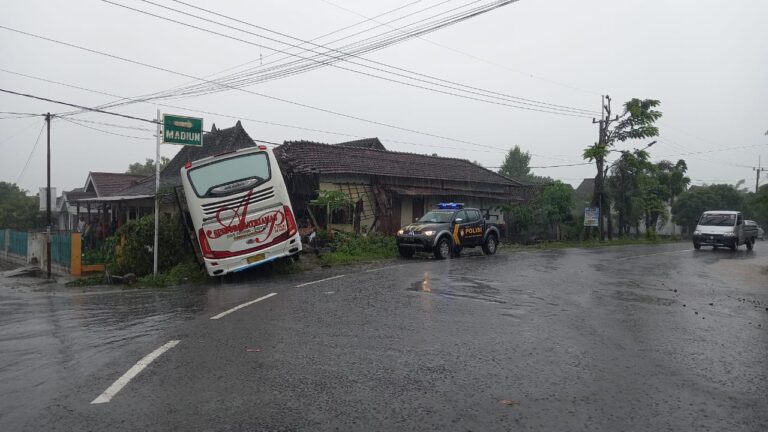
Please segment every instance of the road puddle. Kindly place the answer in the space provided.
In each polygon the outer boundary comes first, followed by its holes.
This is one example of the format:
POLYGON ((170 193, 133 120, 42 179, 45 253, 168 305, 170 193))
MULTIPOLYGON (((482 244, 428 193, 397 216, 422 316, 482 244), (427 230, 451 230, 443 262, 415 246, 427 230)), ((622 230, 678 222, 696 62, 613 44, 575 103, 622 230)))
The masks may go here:
POLYGON ((414 282, 408 289, 409 291, 426 292, 447 297, 463 298, 501 304, 507 303, 501 297, 500 282, 481 279, 464 276, 456 276, 434 277, 426 273, 421 280, 414 282))

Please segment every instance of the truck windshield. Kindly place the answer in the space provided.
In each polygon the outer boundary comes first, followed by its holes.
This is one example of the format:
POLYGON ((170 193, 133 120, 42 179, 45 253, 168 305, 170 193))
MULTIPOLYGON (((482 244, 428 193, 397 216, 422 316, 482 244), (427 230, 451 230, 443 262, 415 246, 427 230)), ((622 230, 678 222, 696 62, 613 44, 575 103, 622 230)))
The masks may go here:
POLYGON ((434 211, 434 210, 427 213, 419 219, 419 222, 430 223, 447 223, 452 222, 453 218, 455 212, 451 211, 434 211))
POLYGON ((706 214, 701 217, 698 225, 715 226, 734 226, 736 221, 736 215, 732 214, 706 214))
POLYGON ((226 159, 204 165, 189 171, 189 179, 198 197, 211 196, 222 196, 242 190, 252 188, 271 179, 269 161, 266 153, 260 152, 226 159))

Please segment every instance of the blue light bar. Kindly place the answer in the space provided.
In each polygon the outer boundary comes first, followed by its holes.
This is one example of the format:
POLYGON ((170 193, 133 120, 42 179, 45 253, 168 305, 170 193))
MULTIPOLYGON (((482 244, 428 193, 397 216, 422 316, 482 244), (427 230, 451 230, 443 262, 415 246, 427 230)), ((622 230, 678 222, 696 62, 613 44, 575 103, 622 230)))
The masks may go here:
POLYGON ((463 209, 464 205, 464 203, 456 203, 450 202, 452 203, 438 203, 438 205, 437 205, 439 209, 463 209))

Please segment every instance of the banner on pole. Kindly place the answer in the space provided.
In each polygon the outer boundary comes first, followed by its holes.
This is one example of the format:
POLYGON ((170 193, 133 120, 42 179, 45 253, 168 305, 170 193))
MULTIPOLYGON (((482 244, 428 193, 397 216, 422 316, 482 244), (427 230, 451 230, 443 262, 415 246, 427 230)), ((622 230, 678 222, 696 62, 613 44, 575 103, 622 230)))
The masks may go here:
POLYGON ((584 211, 584 226, 589 227, 598 227, 599 225, 600 213, 600 209, 597 207, 594 208, 590 207, 586 207, 584 211))

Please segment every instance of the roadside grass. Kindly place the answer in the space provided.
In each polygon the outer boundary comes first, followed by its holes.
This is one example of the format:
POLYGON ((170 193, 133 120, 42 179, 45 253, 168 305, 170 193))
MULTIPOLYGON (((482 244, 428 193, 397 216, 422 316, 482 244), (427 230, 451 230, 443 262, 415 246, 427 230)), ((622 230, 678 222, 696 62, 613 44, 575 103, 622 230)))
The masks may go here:
POLYGON ((331 244, 332 252, 323 253, 319 256, 319 260, 322 265, 328 266, 367 262, 393 258, 398 256, 397 248, 394 236, 389 236, 372 234, 367 236, 357 236, 345 233, 336 233, 331 244))
POLYGON ((643 237, 639 238, 626 237, 618 239, 602 241, 595 239, 580 241, 560 241, 542 242, 529 245, 515 244, 502 244, 502 249, 511 250, 542 250, 572 248, 595 248, 630 245, 655 245, 688 242, 676 236, 671 238, 663 238, 659 237, 653 238, 647 238, 643 237))

